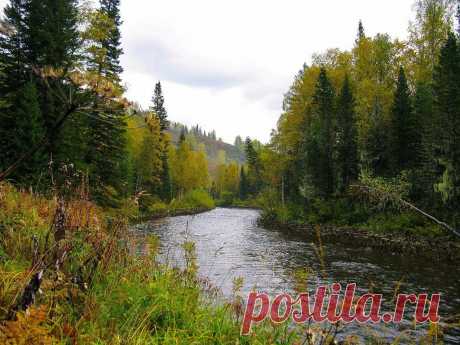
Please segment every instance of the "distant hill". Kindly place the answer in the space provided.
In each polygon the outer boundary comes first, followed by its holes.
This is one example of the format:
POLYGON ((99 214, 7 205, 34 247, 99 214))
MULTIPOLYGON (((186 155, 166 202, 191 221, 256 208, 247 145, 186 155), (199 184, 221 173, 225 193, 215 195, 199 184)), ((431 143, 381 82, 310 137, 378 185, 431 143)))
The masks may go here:
MULTIPOLYGON (((244 150, 244 144, 239 136, 235 142, 239 145, 232 145, 224 142, 219 138, 217 136, 215 131, 207 133, 198 126, 199 125, 190 128, 180 123, 172 122, 168 131, 170 134, 173 145, 177 145, 183 132, 187 140, 191 143, 194 149, 198 149, 203 145, 206 151, 208 158, 210 172, 214 173, 218 165, 225 163, 236 162, 240 165, 244 164, 246 160, 244 150)), ((136 111, 129 119, 129 127, 133 129, 130 132, 131 135, 137 135, 140 131, 145 130, 145 113, 141 111, 136 111)))
POLYGON ((223 163, 222 160, 228 163, 234 161, 240 164, 245 164, 245 154, 242 144, 238 147, 224 142, 219 138, 217 136, 215 131, 207 133, 198 126, 199 125, 190 128, 179 123, 171 123, 169 132, 171 133, 173 143, 178 144, 182 132, 186 137, 195 147, 195 150, 201 144, 203 144, 206 150, 210 163, 218 164, 223 163), (222 152, 226 152, 224 156, 222 152))

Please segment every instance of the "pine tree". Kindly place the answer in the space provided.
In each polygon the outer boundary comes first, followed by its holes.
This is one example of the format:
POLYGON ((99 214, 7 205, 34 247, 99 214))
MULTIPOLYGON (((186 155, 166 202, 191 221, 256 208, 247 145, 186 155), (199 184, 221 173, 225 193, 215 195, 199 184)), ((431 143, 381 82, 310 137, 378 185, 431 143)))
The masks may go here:
POLYGON ((28 14, 26 21, 28 28, 26 39, 26 53, 29 61, 33 62, 36 67, 41 67, 46 66, 56 68, 68 68, 75 63, 76 53, 80 45, 79 36, 77 29, 77 19, 78 13, 76 0, 30 0, 28 3, 28 14))
POLYGON ((25 83, 27 76, 27 67, 25 53, 25 37, 27 28, 25 24, 25 18, 27 14, 26 2, 23 0, 11 0, 10 4, 7 5, 4 11, 4 23, 3 21, 4 30, 0 30, 0 64, 1 68, 0 79, 0 87, 2 98, 10 96, 14 96, 16 91, 25 83))
POLYGON ((415 126, 410 92, 404 70, 401 66, 399 73, 392 111, 392 153, 395 162, 394 169, 394 174, 398 174, 401 171, 411 168, 416 157, 415 157, 418 138, 417 134, 415 132, 415 126))
POLYGON ((414 105, 415 122, 419 128, 420 137, 415 159, 416 175, 413 183, 413 189, 414 199, 420 200, 421 204, 430 205, 432 206, 434 198, 434 186, 436 182, 438 170, 435 139, 436 135, 434 111, 434 98, 432 84, 418 83, 416 89, 414 105))
POLYGON ((358 35, 356 41, 357 44, 359 44, 359 42, 365 38, 366 38, 365 31, 362 21, 360 19, 358 27, 358 35))
POLYGON ((320 195, 327 198, 333 194, 335 190, 334 165, 333 158, 335 146, 334 115, 334 106, 335 96, 333 87, 328 78, 326 70, 322 68, 316 84, 316 89, 313 98, 313 105, 314 125, 311 133, 313 141, 310 150, 307 154, 311 165, 314 187, 318 190, 320 195))
POLYGON ((120 0, 100 0, 100 9, 112 22, 112 27, 110 33, 102 42, 102 46, 106 51, 106 61, 107 67, 106 71, 108 79, 120 82, 120 76, 124 69, 121 67, 120 58, 123 53, 123 49, 121 47, 121 35, 120 28, 122 24, 120 13, 120 0))
POLYGON ((391 126, 385 119, 380 98, 376 97, 374 100, 372 111, 369 117, 369 128, 364 140, 363 161, 364 167, 377 176, 389 177, 392 173, 391 166, 392 159, 391 158, 392 154, 390 145, 391 139, 390 130, 391 126))
POLYGON ((433 125, 436 126, 436 141, 438 161, 442 168, 443 172, 436 189, 441 195, 445 203, 454 213, 458 214, 457 207, 460 197, 460 92, 460 73, 459 48, 456 36, 451 33, 445 45, 441 50, 441 55, 439 60, 439 64, 435 70, 434 81, 435 105, 435 120, 433 125))
POLYGON ((261 180, 261 169, 259 156, 257 152, 254 147, 254 142, 248 137, 245 142, 246 157, 248 164, 248 171, 247 175, 248 185, 248 193, 253 195, 257 194, 260 190, 262 181, 261 180))
POLYGON ((240 173, 239 192, 239 196, 240 200, 246 200, 248 196, 249 189, 248 182, 244 166, 242 166, 241 169, 240 173))
MULTIPOLYGON (((43 138, 46 132, 40 110, 37 91, 34 83, 28 82, 20 91, 18 95, 17 106, 15 113, 15 130, 12 138, 15 151, 16 151, 15 159, 37 145, 43 138)), ((46 165, 47 161, 43 150, 40 150, 29 160, 27 164, 18 169, 17 174, 20 180, 27 184, 36 178, 46 165)))
POLYGON ((15 124, 16 116, 15 112, 17 108, 18 92, 23 86, 26 81, 28 72, 26 68, 24 49, 25 26, 24 21, 26 14, 26 8, 24 0, 11 0, 4 10, 3 30, 0 30, 0 65, 1 69, 0 78, 0 145, 1 149, 0 160, 0 171, 6 169, 14 160, 17 154, 13 144, 13 134, 16 129, 15 124))
POLYGON ((44 78, 35 76, 37 70, 50 68, 66 72, 70 71, 79 62, 78 51, 80 47, 80 41, 78 29, 78 9, 76 0, 64 0, 60 1, 50 0, 28 0, 26 6, 27 10, 24 20, 26 27, 24 38, 24 53, 28 66, 33 66, 34 70, 29 73, 35 80, 39 97, 41 111, 43 115, 50 143, 48 147, 48 156, 53 156, 56 168, 71 155, 76 153, 72 143, 69 143, 63 133, 71 131, 80 132, 80 128, 73 129, 68 122, 61 131, 57 132, 54 129, 56 122, 60 119, 67 109, 67 105, 59 95, 69 93, 69 84, 60 78, 48 77, 44 78))
POLYGON ((160 119, 162 131, 164 131, 168 129, 170 124, 167 118, 168 118, 167 112, 164 105, 165 101, 163 96, 161 82, 158 82, 155 86, 154 95, 152 100, 153 104, 153 107, 151 107, 151 111, 153 111, 158 117, 160 119))
MULTIPOLYGON (((96 199, 101 203, 112 202, 121 197, 126 191, 127 180, 126 141, 126 130, 127 126, 124 118, 125 112, 123 106, 111 99, 102 97, 94 94, 93 108, 88 125, 88 148, 86 156, 86 163, 90 168, 92 176, 91 182, 96 199)), ((108 84, 116 93, 121 95, 124 91, 120 83, 120 75, 121 69, 119 59, 122 52, 120 38, 120 29, 121 21, 119 15, 119 1, 101 1, 101 7, 90 15, 88 29, 86 33, 87 45, 87 61, 89 70, 96 75, 101 85, 108 84)))
POLYGON ((358 165, 359 161, 357 143, 357 131, 355 121, 355 101, 352 92, 348 76, 346 76, 341 92, 338 99, 337 114, 337 135, 338 139, 337 150, 337 167, 339 176, 340 190, 343 191, 350 185, 350 183, 358 178, 358 165))
MULTIPOLYGON (((149 109, 155 113, 159 120, 162 133, 163 133, 170 127, 170 123, 168 120, 168 116, 167 111, 165 107, 165 100, 163 95, 161 83, 159 81, 155 86, 154 94, 152 100, 153 106, 149 109)), ((171 200, 171 182, 169 162, 168 155, 168 144, 165 139, 165 144, 163 150, 162 156, 163 168, 163 174, 161 180, 161 186, 158 191, 159 196, 164 200, 171 200)), ((180 141, 181 142, 185 141, 185 133, 182 138, 182 131, 180 141)), ((199 133, 200 130, 198 125, 194 130, 199 133)), ((165 138, 164 134, 162 137, 165 138)))

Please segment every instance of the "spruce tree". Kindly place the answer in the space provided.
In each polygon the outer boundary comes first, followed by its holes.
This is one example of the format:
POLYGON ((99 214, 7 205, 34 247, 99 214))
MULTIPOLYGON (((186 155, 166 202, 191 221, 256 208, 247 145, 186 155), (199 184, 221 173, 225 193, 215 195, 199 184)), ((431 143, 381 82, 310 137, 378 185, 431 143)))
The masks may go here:
MULTIPOLYGON (((37 89, 33 82, 27 82, 18 94, 15 112, 15 130, 12 139, 13 146, 15 153, 14 160, 18 159, 21 155, 37 145, 42 140, 46 133, 39 105, 37 89)), ((26 184, 31 183, 40 173, 47 163, 46 156, 42 149, 33 155, 29 161, 16 172, 18 179, 26 184)))
POLYGON ((260 190, 262 181, 261 180, 261 168, 260 164, 259 155, 254 146, 254 142, 248 137, 245 142, 246 159, 248 163, 248 170, 247 174, 248 186, 248 193, 253 195, 257 194, 260 190))
POLYGON ((248 196, 248 191, 249 189, 248 182, 244 166, 241 167, 240 175, 239 192, 239 196, 240 200, 246 200, 248 196))
MULTIPOLYGON (((11 96, 15 98, 15 92, 24 84, 27 77, 27 67, 25 53, 25 38, 27 28, 25 24, 25 20, 27 13, 26 1, 22 0, 11 0, 9 4, 5 7, 3 24, 4 30, 0 30, 0 64, 1 68, 0 79, 0 89, 3 100, 11 96)), ((11 103, 11 97, 7 103, 11 103)))
MULTIPOLYGON (((456 36, 451 33, 444 47, 442 48, 438 66, 435 70, 434 81, 435 107, 435 117, 433 125, 436 126, 436 154, 443 171, 436 186, 436 190, 440 193, 446 205, 456 214, 458 214, 457 207, 460 200, 460 96, 460 71, 459 48, 456 36)), ((456 223, 460 222, 457 218, 456 223)))
POLYGON ((373 104, 372 112, 369 117, 369 128, 366 136, 364 140, 363 161, 364 167, 377 176, 391 177, 392 173, 392 166, 391 137, 390 132, 391 126, 385 119, 382 105, 379 97, 375 97, 373 104))
POLYGON ((106 73, 106 77, 115 81, 120 82, 120 76, 123 71, 120 61, 123 51, 121 47, 121 34, 120 29, 123 22, 122 22, 120 14, 120 0, 100 0, 100 6, 102 13, 106 14, 108 18, 112 21, 113 27, 109 35, 102 42, 102 46, 106 51, 106 62, 107 66, 106 73))
POLYGON ((26 14, 25 0, 11 0, 9 4, 5 7, 4 13, 3 30, 0 30, 0 65, 1 69, 0 78, 0 145, 1 149, 0 160, 0 171, 5 170, 13 161, 17 154, 13 144, 13 133, 16 129, 15 124, 16 115, 15 112, 17 108, 18 92, 23 86, 26 81, 28 72, 26 68, 26 64, 24 51, 25 25, 24 21, 26 14))
POLYGON ((325 68, 322 68, 316 84, 316 89, 313 98, 313 105, 314 125, 311 133, 313 141, 308 154, 310 164, 313 164, 312 169, 313 182, 314 186, 318 190, 320 195, 327 198, 333 194, 335 190, 334 163, 335 136, 334 125, 334 107, 335 95, 333 87, 328 78, 325 68), (316 156, 316 159, 312 158, 316 156))
POLYGON ((411 168, 415 158, 415 149, 417 145, 418 137, 415 132, 415 126, 410 92, 404 70, 401 66, 399 73, 392 111, 392 153, 394 160, 394 174, 397 174, 401 171, 411 168))
POLYGON ((363 39, 367 36, 365 36, 365 30, 362 22, 360 19, 358 27, 358 33, 356 41, 357 44, 363 39))
MULTIPOLYGON (((154 94, 152 100, 153 105, 150 110, 155 113, 158 118, 160 122, 160 127, 163 134, 164 144, 162 156, 163 172, 160 187, 158 191, 159 196, 164 200, 171 200, 171 182, 169 162, 168 155, 168 148, 169 144, 166 140, 165 133, 170 127, 170 123, 168 120, 168 116, 167 111, 165 107, 165 101, 162 90, 161 82, 159 82, 155 85, 154 94)), ((183 139, 181 134, 180 142, 185 141, 185 133, 183 139)), ((197 132, 199 129, 197 125, 197 132)))
POLYGON ((337 166, 339 177, 340 190, 343 191, 350 185, 350 183, 358 178, 358 163, 357 132, 355 121, 355 101, 352 92, 348 76, 346 76, 338 99, 337 112, 337 135, 338 139, 337 148, 337 166))
MULTIPOLYGON (((97 200, 102 203, 112 202, 125 195, 127 182, 126 177, 127 162, 126 157, 126 134, 125 109, 118 102, 94 94, 93 110, 89 118, 88 139, 88 148, 86 156, 86 163, 90 166, 90 171, 93 176, 91 180, 94 194, 97 200)), ((107 83, 120 95, 124 91, 120 83, 120 74, 122 70, 119 59, 122 53, 120 29, 121 21, 119 13, 119 0, 113 0, 101 1, 97 14, 90 23, 91 27, 88 32, 93 33, 87 38, 91 43, 87 53, 88 68, 96 74, 102 84, 107 83)))
POLYGON ((25 19, 28 29, 25 39, 26 47, 25 51, 28 59, 35 67, 48 67, 68 69, 75 64, 77 50, 80 48, 79 34, 77 30, 78 17, 77 0, 30 0, 28 3, 28 15, 25 19))
POLYGON ((416 89, 414 104, 414 120, 418 127, 418 131, 420 134, 414 165, 416 169, 416 175, 413 183, 413 190, 414 198, 420 201, 421 205, 432 205, 434 198, 434 186, 436 182, 438 170, 436 151, 436 129, 434 111, 434 98, 432 84, 418 83, 416 89))
POLYGON ((152 99, 153 105, 151 108, 151 112, 152 111, 157 115, 160 120, 162 131, 164 131, 168 129, 170 124, 167 118, 168 118, 167 112, 164 105, 165 102, 162 90, 161 82, 158 82, 155 86, 154 95, 152 99))

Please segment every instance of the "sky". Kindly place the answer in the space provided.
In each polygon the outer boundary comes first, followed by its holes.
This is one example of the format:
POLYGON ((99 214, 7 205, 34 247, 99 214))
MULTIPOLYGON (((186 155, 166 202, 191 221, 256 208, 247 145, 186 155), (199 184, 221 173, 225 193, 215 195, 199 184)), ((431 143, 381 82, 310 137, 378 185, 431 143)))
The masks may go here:
MULTIPOLYGON (((122 29, 124 54, 122 64, 124 68, 123 79, 127 87, 127 97, 146 108, 150 105, 155 83, 161 81, 170 120, 190 125, 198 124, 207 131, 214 130, 224 141, 232 143, 237 135, 249 136, 267 143, 281 113, 283 96, 287 91, 295 75, 305 62, 310 63, 312 54, 324 51, 329 48, 351 49, 357 34, 358 21, 362 20, 367 34, 388 33, 394 38, 406 39, 409 21, 413 18, 413 0, 230 0, 121 0, 121 11, 124 22, 122 29)), ((0 7, 8 1, 0 0, 0 7)))

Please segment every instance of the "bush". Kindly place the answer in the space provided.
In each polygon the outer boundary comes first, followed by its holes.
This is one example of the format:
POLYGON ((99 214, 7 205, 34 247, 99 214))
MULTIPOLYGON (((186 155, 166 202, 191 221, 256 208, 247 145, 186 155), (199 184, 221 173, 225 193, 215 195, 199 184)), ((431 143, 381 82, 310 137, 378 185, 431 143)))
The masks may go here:
POLYGON ((233 205, 235 200, 235 196, 234 193, 230 192, 223 192, 218 203, 222 206, 229 206, 233 205))
POLYGON ((170 206, 173 211, 179 211, 190 210, 190 211, 203 209, 203 210, 207 209, 211 209, 215 208, 215 202, 207 191, 201 190, 192 190, 194 191, 187 192, 182 199, 172 201, 170 206))
POLYGON ((156 202, 147 208, 147 212, 149 216, 158 217, 163 217, 167 216, 169 211, 168 207, 165 203, 161 202, 156 202))

